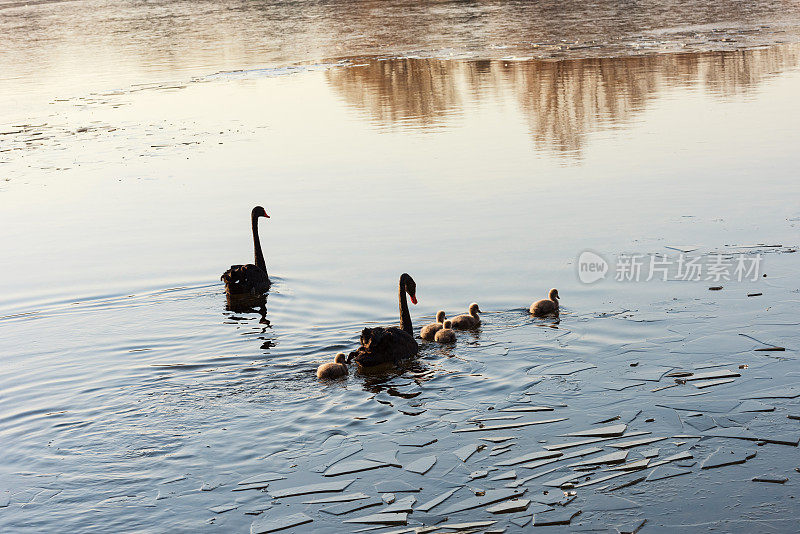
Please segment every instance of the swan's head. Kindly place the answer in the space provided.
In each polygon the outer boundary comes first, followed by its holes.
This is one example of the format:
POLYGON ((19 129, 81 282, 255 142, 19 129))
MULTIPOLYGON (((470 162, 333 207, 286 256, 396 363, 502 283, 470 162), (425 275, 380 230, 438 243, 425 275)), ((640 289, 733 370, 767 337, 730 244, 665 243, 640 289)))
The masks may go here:
POLYGON ((469 309, 469 313, 470 315, 474 315, 477 313, 483 313, 479 308, 478 304, 474 302, 470 304, 469 309))
POLYGON ((346 362, 346 355, 343 353, 339 353, 335 356, 334 363, 341 364, 345 364, 346 362))
POLYGON ((549 299, 552 300, 556 300, 559 298, 559 294, 557 289, 554 288, 550 290, 549 295, 549 299))
POLYGON ((401 285, 409 296, 413 304, 417 305, 416 290, 416 284, 412 277, 406 273, 402 273, 400 280, 401 285))
POLYGON ((257 207, 254 207, 251 213, 251 218, 256 219, 257 217, 261 217, 270 218, 263 207, 259 206, 255 206, 257 207))
POLYGON ((437 313, 436 318, 436 322, 439 323, 443 323, 445 319, 446 315, 444 311, 443 310, 439 310, 437 313))
POLYGON ((452 322, 449 320, 445 320, 443 324, 445 330, 446 329, 450 329, 452 325, 452 322))

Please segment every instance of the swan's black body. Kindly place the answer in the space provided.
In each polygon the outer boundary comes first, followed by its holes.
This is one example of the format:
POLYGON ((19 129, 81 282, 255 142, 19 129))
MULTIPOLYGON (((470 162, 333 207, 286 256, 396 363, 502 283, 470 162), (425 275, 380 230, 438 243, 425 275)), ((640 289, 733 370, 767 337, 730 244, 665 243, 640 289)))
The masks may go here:
POLYGON ((406 298, 406 292, 411 298, 413 303, 416 304, 416 286, 414 280, 405 272, 400 278, 399 287, 399 301, 401 321, 401 327, 376 327, 363 329, 360 339, 361 345, 357 350, 350 353, 347 361, 354 361, 362 368, 366 368, 397 364, 402 361, 414 357, 418 352, 418 345, 413 335, 413 328, 406 298))
POLYGON ((267 271, 258 233, 258 217, 264 217, 269 218, 263 207, 257 206, 251 211, 251 218, 254 246, 255 264, 234 265, 221 276, 221 280, 225 283, 227 294, 232 296, 245 295, 260 295, 267 291, 271 284, 267 271))

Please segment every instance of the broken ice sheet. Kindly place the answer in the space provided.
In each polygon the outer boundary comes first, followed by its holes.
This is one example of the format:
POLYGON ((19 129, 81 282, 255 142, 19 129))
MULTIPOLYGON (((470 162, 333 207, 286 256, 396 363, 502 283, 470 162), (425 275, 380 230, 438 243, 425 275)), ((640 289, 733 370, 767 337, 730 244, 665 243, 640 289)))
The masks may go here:
POLYGON ((537 451, 520 456, 504 460, 497 463, 498 466, 510 466, 526 462, 537 460, 560 457, 562 453, 555 451, 543 450, 545 451, 537 451))
POLYGON ((647 521, 647 519, 638 519, 631 522, 621 526, 617 527, 617 531, 621 534, 637 534, 645 524, 647 521))
POLYGON ((708 380, 715 379, 730 378, 739 377, 742 375, 738 372, 727 370, 719 370, 715 371, 711 371, 699 373, 695 373, 692 375, 685 378, 686 381, 708 380))
POLYGON ((716 427, 717 425, 714 419, 706 415, 702 414, 696 417, 691 417, 681 418, 681 421, 689 425, 698 430, 702 431, 706 431, 716 427))
POLYGON ((492 448, 489 454, 489 456, 496 456, 500 454, 502 454, 509 451, 512 445, 508 444, 509 445, 505 445, 497 446, 492 448))
POLYGON ((479 439, 486 441, 492 442, 493 443, 501 443, 515 438, 515 436, 494 436, 492 437, 482 437, 479 439))
POLYGON ((507 429, 524 427, 534 425, 544 424, 558 422, 566 420, 568 418, 558 418, 554 419, 550 419, 528 422, 513 423, 489 426, 469 428, 453 430, 453 433, 477 432, 482 431, 490 431, 507 429))
POLYGON ((626 441, 617 443, 609 444, 610 447, 621 449, 626 449, 649 444, 654 443, 668 438, 664 437, 649 437, 651 438, 646 438, 635 440, 626 441))
POLYGON ((420 505, 416 509, 417 511, 426 512, 437 506, 446 500, 461 488, 454 488, 420 505))
POLYGON ((630 471, 643 469, 647 467, 651 459, 646 458, 644 459, 638 460, 630 462, 609 468, 605 469, 607 471, 630 471))
POLYGON ((390 466, 390 463, 381 463, 369 460, 353 460, 355 461, 341 462, 334 465, 324 472, 324 477, 330 477, 366 471, 390 466))
POLYGON ((530 412, 549 411, 553 411, 554 408, 547 406, 513 406, 511 407, 504 408, 498 411, 505 412, 530 412))
POLYGON ((251 476, 237 483, 239 485, 248 485, 256 483, 266 483, 274 481, 286 479, 286 476, 276 473, 268 472, 270 473, 263 473, 251 476))
POLYGON ((581 461, 579 462, 567 465, 571 468, 573 467, 596 466, 607 464, 616 464, 624 462, 627 458, 628 454, 628 450, 620 450, 598 457, 581 461))
POLYGON ((655 462, 650 461, 649 468, 653 468, 673 462, 692 459, 693 455, 688 451, 683 451, 667 457, 662 460, 655 462))
POLYGON ((469 522, 461 523, 443 524, 438 527, 449 530, 473 532, 477 531, 472 529, 479 529, 490 526, 494 525, 497 521, 479 521, 477 522, 469 522))
POLYGON ((563 509, 555 509, 555 510, 534 514, 533 523, 533 527, 544 526, 569 525, 572 519, 581 513, 581 510, 563 509))
POLYGON ((299 513, 279 518, 265 517, 257 519, 251 524, 250 534, 266 534, 282 530, 312 522, 314 519, 303 513, 299 513))
POLYGON ((627 424, 617 424, 603 427, 593 428, 561 435, 563 437, 614 437, 621 436, 627 429, 627 424))
POLYGON ((616 491, 620 489, 626 488, 639 483, 645 480, 647 478, 644 476, 640 476, 642 477, 635 478, 613 486, 608 487, 607 491, 611 492, 612 491, 616 491))
POLYGON ((380 513, 384 514, 388 513, 405 512, 411 512, 413 506, 417 501, 416 497, 412 496, 407 496, 399 499, 394 503, 381 510, 380 513))
POLYGON ((431 435, 425 434, 413 434, 415 435, 401 437, 394 441, 399 444, 398 445, 402 446, 419 447, 423 447, 429 445, 438 441, 439 440, 431 435))
POLYGON ((701 389, 730 383, 735 382, 735 378, 727 378, 723 379, 716 379, 704 381, 693 382, 691 383, 695 388, 701 389))
POLYGON ((406 524, 408 514, 404 512, 399 513, 384 513, 374 514, 357 518, 345 520, 345 523, 376 524, 389 525, 406 524))
POLYGON ((471 480, 474 480, 484 478, 488 475, 488 471, 486 470, 477 470, 472 472, 468 475, 471 480))
POLYGON ((557 467, 537 473, 534 473, 533 475, 507 483, 504 486, 508 488, 516 488, 530 481, 561 469, 560 467, 557 467))
POLYGON ((437 457, 435 455, 431 455, 420 458, 405 466, 405 470, 415 473, 423 475, 429 471, 437 461, 437 457))
POLYGON ((601 494, 602 493, 588 493, 582 498, 584 499, 583 508, 593 511, 614 511, 635 509, 642 506, 638 503, 629 499, 621 497, 601 494))
POLYGON ((271 484, 268 482, 259 482, 245 485, 238 485, 230 490, 235 492, 251 490, 258 490, 265 489, 271 484))
POLYGON ((353 493, 329 497, 323 498, 307 501, 303 501, 303 504, 320 504, 333 503, 346 502, 364 499, 368 498, 369 496, 360 492, 356 492, 358 493, 353 493))
POLYGON ((573 483, 580 479, 583 475, 579 473, 570 473, 570 474, 554 479, 547 481, 543 482, 543 486, 554 487, 559 488, 569 483, 573 483))
POLYGON ((738 407, 737 412, 771 412, 775 410, 775 406, 770 405, 753 400, 746 400, 738 407))
POLYGON ((355 479, 344 480, 293 487, 268 491, 269 495, 274 498, 279 498, 295 496, 316 493, 334 492, 343 490, 355 481, 355 479))
POLYGON ((645 479, 649 482, 666 479, 691 473, 691 471, 687 469, 681 469, 666 465, 655 468, 645 479))
POLYGON ((375 484, 375 488, 378 493, 389 493, 412 492, 417 492, 421 491, 421 487, 414 486, 402 480, 387 480, 375 484))
POLYGON ((784 484, 789 478, 781 475, 771 474, 763 474, 765 475, 760 475, 753 478, 752 477, 752 481, 759 482, 773 483, 780 484, 784 484))
POLYGON ((466 462, 469 458, 473 454, 478 450, 479 446, 478 444, 470 444, 455 450, 453 452, 462 462, 466 462))
POLYGON ((796 387, 774 387, 746 397, 748 399, 757 399, 790 398, 795 398, 800 396, 800 388, 796 387))
POLYGON ((543 448, 552 451, 560 450, 568 448, 601 442, 606 441, 615 440, 619 438, 628 438, 650 434, 650 432, 644 431, 640 431, 638 432, 631 432, 621 435, 623 436, 608 437, 594 438, 572 442, 549 445, 544 445, 543 448))
POLYGON ((628 380, 660 381, 663 376, 674 369, 674 367, 660 366, 641 366, 627 372, 621 377, 628 380))
POLYGON ((522 417, 520 415, 500 415, 496 416, 486 416, 474 417, 467 420, 473 422, 485 422, 489 421, 510 420, 516 420, 522 417))
POLYGON ((495 514, 509 513, 525 511, 529 506, 531 501, 528 499, 513 499, 493 505, 487 508, 488 512, 495 514))
POLYGON ((236 509, 239 505, 235 503, 227 503, 229 504, 217 505, 219 506, 210 507, 209 510, 217 514, 219 514, 236 509))
POLYGON ((582 449, 565 454, 564 455, 547 459, 538 460, 521 465, 522 468, 533 469, 546 465, 572 458, 585 456, 604 451, 603 449, 598 447, 589 447, 591 448, 582 449))
POLYGON ((451 410, 456 411, 465 410, 473 407, 469 404, 454 400, 445 399, 426 403, 426 405, 429 409, 442 410, 451 410))
POLYGON ((530 375, 555 376, 565 376, 577 373, 583 371, 596 368, 597 366, 583 361, 565 360, 566 361, 556 362, 549 364, 533 367, 526 372, 530 375))
POLYGON ((320 511, 326 513, 334 515, 342 515, 374 506, 383 504, 382 499, 375 497, 364 500, 360 500, 342 503, 320 509, 320 511))
POLYGON ((597 384, 603 389, 613 391, 622 391, 631 388, 644 385, 646 383, 642 381, 618 380, 614 380, 597 384))
POLYGON ((361 451, 362 447, 360 443, 348 447, 339 452, 328 461, 311 469, 311 471, 319 473, 323 472, 336 463, 349 457, 361 451))
POLYGON ((490 480, 493 481, 511 480, 516 478, 517 474, 515 470, 511 470, 506 472, 505 472, 491 478, 490 480))
POLYGON ((520 490, 512 489, 497 489, 495 490, 486 490, 485 495, 467 498, 452 506, 440 512, 443 516, 484 506, 515 497, 521 496, 525 491, 524 489, 520 490))
POLYGON ((380 463, 384 463, 391 466, 398 467, 402 467, 396 457, 399 451, 396 449, 390 449, 392 450, 380 451, 375 451, 365 454, 364 459, 367 460, 371 460, 380 463))
POLYGON ((679 401, 669 401, 659 402, 654 405, 661 407, 670 408, 681 411, 719 413, 727 413, 736 409, 742 403, 739 401, 723 401, 709 400, 679 401))
POLYGON ((758 452, 754 449, 733 449, 729 447, 720 447, 701 463, 701 469, 708 469, 744 463, 748 460, 755 457, 758 452))
POLYGON ((593 479, 591 478, 576 485, 575 486, 576 488, 580 488, 604 482, 618 477, 623 476, 631 475, 631 472, 624 471, 610 474, 599 478, 593 479))

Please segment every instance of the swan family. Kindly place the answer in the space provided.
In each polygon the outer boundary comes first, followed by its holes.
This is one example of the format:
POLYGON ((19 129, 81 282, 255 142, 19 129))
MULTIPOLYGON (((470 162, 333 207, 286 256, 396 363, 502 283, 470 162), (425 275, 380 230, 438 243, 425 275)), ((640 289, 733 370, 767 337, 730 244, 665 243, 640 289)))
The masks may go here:
MULTIPOLYGON (((409 274, 403 273, 400 277, 398 287, 398 300, 400 315, 400 327, 393 326, 365 328, 361 331, 359 348, 347 355, 340 353, 336 355, 334 361, 320 365, 317 371, 317 378, 325 380, 341 378, 348 374, 347 364, 355 362, 361 370, 381 369, 392 366, 416 356, 419 351, 419 345, 415 337, 407 299, 417 305, 416 283, 409 274)), ((262 295, 269 290, 271 283, 268 274, 259 236, 258 225, 259 218, 270 218, 263 207, 257 206, 251 210, 251 224, 254 247, 254 264, 233 265, 219 278, 224 282, 227 296, 231 298, 262 295)), ((423 340, 446 344, 454 343, 456 339, 455 330, 474 330, 481 326, 480 306, 474 302, 469 305, 467 314, 458 315, 448 320, 443 309, 437 312, 436 321, 421 328, 418 336, 423 340)), ((559 295, 557 289, 551 289, 547 298, 534 302, 528 310, 536 317, 559 316, 559 295)))

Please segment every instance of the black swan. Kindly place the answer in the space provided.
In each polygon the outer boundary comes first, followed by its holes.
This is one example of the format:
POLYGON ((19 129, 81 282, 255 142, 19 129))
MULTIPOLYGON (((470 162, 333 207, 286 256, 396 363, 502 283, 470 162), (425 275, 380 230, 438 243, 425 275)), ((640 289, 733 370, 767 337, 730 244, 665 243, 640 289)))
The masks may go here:
POLYGON ((320 365, 317 370, 317 378, 326 380, 340 378, 349 374, 346 365, 345 366, 346 358, 345 353, 338 353, 335 357, 334 362, 331 362, 320 365))
POLYGON ((451 329, 452 324, 451 320, 445 320, 443 326, 443 328, 436 332, 435 337, 435 341, 441 343, 454 343, 456 340, 456 336, 455 331, 451 329))
POLYGON ((256 295, 264 293, 269 289, 271 282, 268 275, 258 233, 258 217, 269 218, 263 207, 256 206, 251 213, 252 232, 253 236, 255 256, 255 264, 233 265, 220 278, 225 284, 227 294, 236 296, 241 295, 256 295))
POLYGON ((418 345, 413 335, 413 328, 406 298, 407 293, 413 304, 417 304, 416 293, 416 284, 410 275, 403 273, 399 281, 399 302, 401 322, 401 327, 384 327, 364 328, 360 336, 361 347, 349 354, 348 361, 354 361, 361 367, 375 367, 390 364, 395 364, 402 360, 410 358, 416 355, 418 351, 418 345))
POLYGON ((549 315, 559 315, 559 301, 558 303, 559 295, 558 290, 554 288, 550 290, 548 299, 545 299, 534 302, 530 307, 530 313, 537 317, 541 317, 549 315))
POLYGON ((477 313, 483 313, 476 302, 469 305, 469 314, 461 315, 455 317, 451 319, 452 327, 458 329, 470 329, 477 328, 482 323, 477 313))
POLYGON ((443 328, 443 323, 445 319, 445 312, 441 310, 437 312, 436 318, 436 322, 428 324, 421 328, 420 333, 420 337, 424 340, 429 341, 433 341, 437 332, 443 328))

